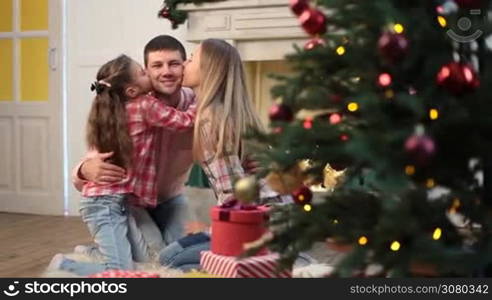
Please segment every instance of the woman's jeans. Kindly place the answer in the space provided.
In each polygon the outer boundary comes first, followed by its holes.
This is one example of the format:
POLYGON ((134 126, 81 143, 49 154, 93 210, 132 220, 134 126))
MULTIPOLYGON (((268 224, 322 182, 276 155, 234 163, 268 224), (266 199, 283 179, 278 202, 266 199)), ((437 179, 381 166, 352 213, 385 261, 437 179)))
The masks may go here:
POLYGON ((172 268, 179 269, 186 272, 195 269, 200 269, 200 252, 210 250, 210 238, 208 234, 204 233, 195 233, 182 238, 172 243, 163 249, 162 250, 159 255, 159 260, 162 265, 172 268))
POLYGON ((84 276, 112 269, 118 269, 129 270, 134 269, 132 257, 132 246, 136 246, 138 243, 129 239, 128 210, 124 195, 108 195, 104 196, 85 198, 80 202, 80 211, 83 220, 86 224, 95 242, 102 258, 102 263, 77 262, 70 259, 64 259, 59 269, 69 271, 84 276))
MULTIPOLYGON (((179 269, 186 272, 193 269, 200 270, 200 252, 210 250, 210 236, 206 233, 201 233, 191 234, 174 242, 162 250, 159 255, 159 260, 162 265, 172 268, 179 269)), ((294 267, 300 267, 315 263, 315 260, 305 253, 300 253, 294 264, 294 267)))

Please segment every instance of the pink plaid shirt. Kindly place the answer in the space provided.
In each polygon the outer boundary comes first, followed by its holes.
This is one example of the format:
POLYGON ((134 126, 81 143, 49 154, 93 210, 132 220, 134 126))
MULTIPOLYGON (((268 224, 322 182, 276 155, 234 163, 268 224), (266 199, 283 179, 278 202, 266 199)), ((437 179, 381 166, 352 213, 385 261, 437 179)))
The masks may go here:
POLYGON ((131 194, 135 196, 131 198, 132 204, 147 207, 155 207, 157 204, 157 186, 156 182, 158 141, 160 141, 162 129, 160 127, 174 131, 185 131, 193 127, 196 110, 195 105, 190 106, 187 111, 179 111, 165 104, 156 98, 149 95, 145 95, 131 101, 126 104, 129 131, 133 144, 132 168, 128 171, 126 179, 118 183, 107 185, 101 185, 91 182, 85 182, 82 191, 82 195, 86 197, 90 197, 113 194, 131 194))

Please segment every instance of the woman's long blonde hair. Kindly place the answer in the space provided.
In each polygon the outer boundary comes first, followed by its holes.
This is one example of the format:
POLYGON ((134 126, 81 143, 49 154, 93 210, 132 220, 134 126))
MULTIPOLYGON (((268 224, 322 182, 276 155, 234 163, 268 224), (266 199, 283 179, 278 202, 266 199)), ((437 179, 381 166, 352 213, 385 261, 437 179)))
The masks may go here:
POLYGON ((240 55, 235 48, 223 40, 217 39, 207 39, 201 43, 200 71, 201 77, 200 85, 197 91, 198 107, 195 125, 193 152, 195 158, 201 160, 205 149, 205 143, 215 149, 206 149, 213 152, 219 157, 228 154, 238 154, 241 158, 245 154, 241 140, 242 135, 250 128, 263 129, 260 119, 254 109, 248 94, 245 75, 240 55), (200 128, 203 121, 211 122, 210 128, 212 132, 207 141, 203 141, 200 132, 200 128))

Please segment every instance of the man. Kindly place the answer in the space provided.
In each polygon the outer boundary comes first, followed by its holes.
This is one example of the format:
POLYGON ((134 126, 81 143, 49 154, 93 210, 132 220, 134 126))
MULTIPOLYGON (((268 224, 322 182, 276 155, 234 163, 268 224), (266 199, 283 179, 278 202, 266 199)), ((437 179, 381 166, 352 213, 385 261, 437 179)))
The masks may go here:
MULTIPOLYGON (((158 206, 146 209, 160 230, 164 244, 168 244, 183 236, 187 209, 186 199, 183 195, 183 189, 193 162, 192 153, 192 142, 193 130, 183 133, 170 132, 163 128, 161 135, 161 143, 159 152, 157 182, 158 188, 158 206)), ((186 59, 186 53, 182 44, 172 36, 162 35, 154 38, 144 48, 144 62, 155 92, 155 96, 169 105, 183 111, 187 110, 188 106, 195 102, 192 90, 181 87, 183 75, 183 64, 186 59)), ((125 170, 104 161, 111 157, 111 153, 89 153, 74 170, 74 186, 79 187, 86 181, 91 181, 103 184, 110 184, 122 180, 125 176, 125 170)), ((133 210, 134 218, 140 218, 135 214, 142 214, 137 210, 133 210)))

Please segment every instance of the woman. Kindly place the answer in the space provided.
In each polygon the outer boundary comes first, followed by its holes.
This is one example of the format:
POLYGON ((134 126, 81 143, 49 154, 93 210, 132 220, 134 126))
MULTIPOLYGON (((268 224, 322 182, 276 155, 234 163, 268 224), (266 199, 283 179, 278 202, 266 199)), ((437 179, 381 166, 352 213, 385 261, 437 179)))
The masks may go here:
MULTIPOLYGON (((233 198, 233 180, 247 176, 242 166, 242 161, 246 159, 247 154, 242 137, 250 127, 261 131, 262 125, 248 95, 243 67, 239 53, 235 48, 223 40, 215 39, 207 39, 199 45, 185 65, 183 85, 193 89, 197 97, 197 113, 195 122, 193 151, 195 159, 199 162, 206 174, 214 191, 219 205, 233 198)), ((205 232, 185 237, 163 249, 160 254, 160 260, 161 264, 187 271, 199 267, 200 251, 209 249, 209 236, 205 232)), ((260 196, 259 203, 279 203, 290 200, 289 196, 283 199, 266 185, 262 185, 260 189, 260 196)))

